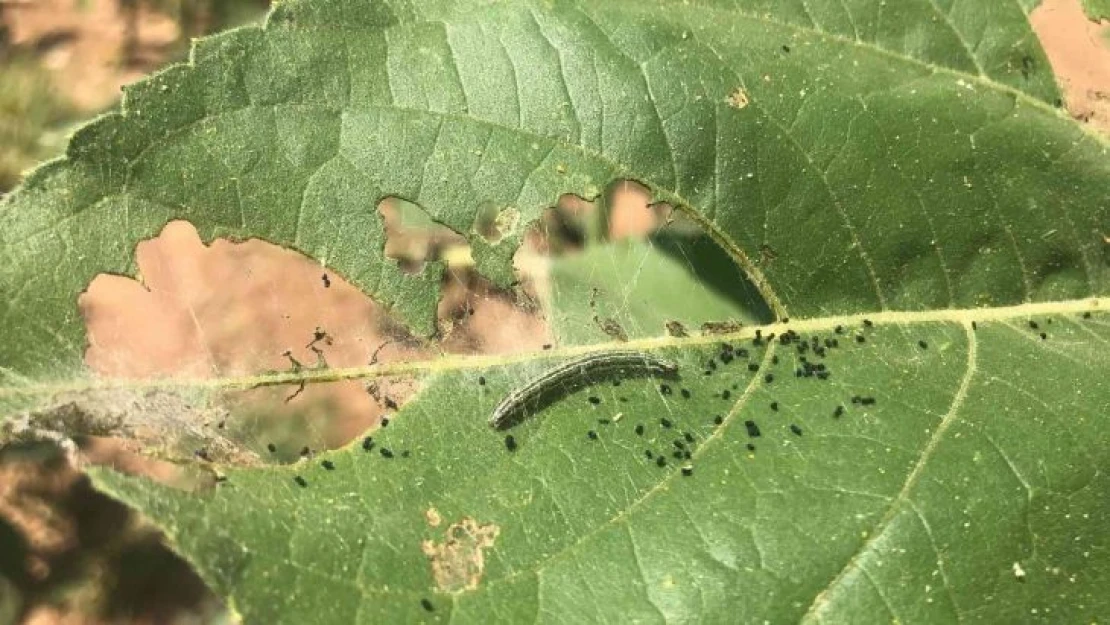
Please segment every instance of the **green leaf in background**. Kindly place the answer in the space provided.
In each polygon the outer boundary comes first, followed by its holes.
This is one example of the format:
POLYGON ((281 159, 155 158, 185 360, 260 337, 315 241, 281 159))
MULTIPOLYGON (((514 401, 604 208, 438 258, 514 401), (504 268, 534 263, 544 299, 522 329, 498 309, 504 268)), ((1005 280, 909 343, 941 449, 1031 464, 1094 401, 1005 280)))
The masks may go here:
POLYGON ((1082 0, 1084 11, 1089 18, 1094 21, 1110 19, 1110 0, 1082 0))
POLYGON ((209 491, 185 492, 101 469, 92 473, 99 487, 142 511, 246 622, 525 621, 1090 622, 1110 611, 1110 481, 1110 375, 1110 164, 1105 143, 1055 110, 1058 94, 1025 14, 1035 3, 900 1, 721 2, 370 2, 308 0, 279 4, 264 27, 236 30, 198 42, 190 65, 172 68, 128 89, 122 110, 87 126, 72 139, 66 159, 45 165, 0 207, 1 407, 7 417, 50 402, 54 393, 125 385, 219 402, 224 391, 257 384, 405 375, 420 386, 387 427, 298 466, 226 469, 227 480, 209 491), (697 226, 733 263, 711 275, 685 270, 663 242, 618 244, 559 261, 548 315, 561 341, 555 349, 512 356, 448 357, 408 364, 193 380, 112 381, 83 370, 84 331, 75 299, 99 272, 135 273, 134 246, 174 218, 191 221, 204 239, 260 237, 317 259, 427 335, 439 295, 439 265, 409 277, 386 257, 377 206, 384 197, 404 198, 471 242, 475 264, 503 287, 524 227, 565 192, 588 198, 617 179, 635 179, 697 226), (504 395, 560 361, 617 348, 645 350, 679 364, 678 380, 603 379, 563 398, 512 431, 514 446, 485 422, 504 395), (521 227, 491 245, 472 233, 476 213, 490 206, 519 211, 521 227), (664 323, 678 316, 695 327, 712 315, 765 323, 723 335, 666 336, 664 323), (625 344, 598 330, 593 317, 614 318, 630 338, 625 344), (744 304, 749 282, 767 306, 744 304))

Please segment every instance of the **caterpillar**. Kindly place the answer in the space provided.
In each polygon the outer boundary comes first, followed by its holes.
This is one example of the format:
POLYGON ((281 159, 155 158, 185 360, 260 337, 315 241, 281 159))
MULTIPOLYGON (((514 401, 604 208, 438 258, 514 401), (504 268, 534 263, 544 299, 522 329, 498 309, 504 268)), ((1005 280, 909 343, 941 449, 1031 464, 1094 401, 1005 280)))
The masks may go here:
POLYGON ((628 350, 592 353, 564 363, 548 370, 508 394, 494 409, 488 421, 490 426, 496 429, 505 429, 517 424, 547 405, 555 398, 587 385, 596 380, 597 376, 606 374, 674 376, 679 368, 674 362, 664 360, 643 352, 628 350))

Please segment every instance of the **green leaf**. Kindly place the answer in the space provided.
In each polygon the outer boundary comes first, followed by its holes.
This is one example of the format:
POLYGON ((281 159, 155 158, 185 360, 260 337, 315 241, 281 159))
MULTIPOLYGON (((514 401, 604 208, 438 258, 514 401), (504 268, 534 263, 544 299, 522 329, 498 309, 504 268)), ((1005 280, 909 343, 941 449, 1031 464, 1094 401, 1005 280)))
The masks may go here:
POLYGON ((1055 110, 1056 88, 1024 15, 1034 3, 877 2, 372 2, 291 0, 278 6, 263 29, 246 28, 197 42, 191 61, 129 88, 122 108, 77 132, 64 159, 39 168, 0 208, 1 291, 0 406, 7 417, 51 403, 60 392, 157 389, 198 404, 250 385, 415 376, 421 388, 365 451, 360 440, 300 466, 226 469, 227 481, 208 491, 184 492, 99 469, 92 474, 99 487, 141 510, 247 622, 370 622, 426 619, 590 621, 1092 621, 1107 612, 1110 435, 1106 434, 1110 355, 1110 164, 1105 143, 1055 110), (77 296, 99 272, 135 273, 134 245, 173 219, 188 219, 205 239, 258 237, 300 251, 351 281, 419 332, 431 332, 440 266, 409 277, 386 257, 377 201, 399 196, 470 240, 476 266, 504 287, 525 226, 565 192, 588 198, 618 179, 635 179, 697 226, 733 263, 708 262, 686 272, 666 250, 613 244, 558 263, 549 314, 561 343, 556 349, 507 357, 443 357, 424 363, 270 373, 212 380, 102 380, 85 371, 77 296), (485 422, 499 400, 555 364, 620 347, 644 350, 679 364, 679 379, 603 378, 556 401, 513 430, 515 452, 485 422), (715 316, 764 322, 724 335, 667 336, 662 325, 676 317, 695 326, 715 316), (473 233, 477 214, 490 207, 519 212, 519 227, 493 245, 473 233), (594 315, 620 324, 630 341, 619 344, 593 322, 594 315), (636 254, 652 273, 629 271, 636 254))
POLYGON ((1083 9, 1087 16, 1092 20, 1097 21, 1110 19, 1110 0, 1082 0, 1083 9))

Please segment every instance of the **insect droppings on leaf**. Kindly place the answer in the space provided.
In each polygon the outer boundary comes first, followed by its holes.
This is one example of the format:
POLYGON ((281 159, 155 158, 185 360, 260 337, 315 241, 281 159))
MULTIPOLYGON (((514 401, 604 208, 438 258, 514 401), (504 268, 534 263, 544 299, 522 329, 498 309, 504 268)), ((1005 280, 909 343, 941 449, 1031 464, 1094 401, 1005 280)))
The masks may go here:
POLYGON ((790 426, 790 430, 797 436, 801 436, 803 432, 801 428, 795 424, 791 424, 790 426))
POLYGON ((587 432, 587 437, 591 440, 596 440, 598 439, 598 435, 596 431, 591 430, 587 432))
POLYGON ((302 476, 298 475, 293 478, 296 484, 303 488, 308 486, 307 482, 302 476))
POLYGON ((329 460, 323 460, 320 465, 326 470, 331 471, 335 469, 335 466, 333 462, 329 460))
POLYGON ((918 346, 922 349, 927 349, 928 345, 926 341, 924 340, 919 340, 918 342, 918 346))
POLYGON ((392 459, 394 456, 393 452, 389 448, 383 447, 378 450, 381 456, 387 459, 392 459))
POLYGON ((510 434, 505 437, 504 442, 506 449, 510 452, 516 451, 517 447, 517 443, 513 435, 510 434))
POLYGON ((421 601, 421 605, 425 611, 429 612, 433 612, 435 608, 431 601, 424 597, 421 601))
POLYGON ((660 425, 665 428, 671 428, 673 424, 669 419, 665 418, 661 418, 660 421, 660 425))
POLYGON ((368 436, 363 439, 362 444, 362 448, 366 451, 370 451, 374 447, 374 443, 373 438, 368 436))
POLYGON ((755 422, 751 420, 745 421, 745 426, 747 430, 748 435, 753 438, 761 436, 761 432, 758 426, 755 422))

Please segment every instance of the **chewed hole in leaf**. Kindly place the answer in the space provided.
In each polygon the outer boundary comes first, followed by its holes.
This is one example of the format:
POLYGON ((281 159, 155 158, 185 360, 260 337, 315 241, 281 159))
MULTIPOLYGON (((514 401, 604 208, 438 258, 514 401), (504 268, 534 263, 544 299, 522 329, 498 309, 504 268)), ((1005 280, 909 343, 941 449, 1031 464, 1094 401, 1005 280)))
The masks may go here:
POLYGON ((397 262, 407 274, 420 274, 428 262, 443 260, 449 264, 467 264, 469 249, 465 238, 448 227, 435 221, 421 206, 396 197, 389 197, 378 203, 378 210, 386 236, 385 255, 397 262))
MULTIPOLYGON (((155 239, 140 243, 136 252, 139 280, 109 275, 97 276, 78 300, 88 328, 87 366, 101 377, 137 379, 168 378, 187 380, 247 377, 270 371, 287 371, 294 367, 354 367, 368 364, 376 353, 380 362, 425 357, 421 344, 343 277, 294 252, 257 240, 235 243, 219 240, 204 246, 191 224, 174 221, 155 239)), ((220 406, 228 415, 201 425, 238 444, 240 452, 256 455, 264 462, 290 459, 302 448, 325 449, 340 446, 371 426, 388 410, 385 399, 401 405, 412 390, 389 387, 376 399, 358 381, 340 381, 313 385, 232 391, 183 400, 220 406), (271 443, 280 451, 268 452, 271 443)), ((186 456, 196 451, 192 443, 180 450, 186 456)), ((215 462, 231 456, 207 452, 215 462)))
POLYGON ((666 203, 653 203, 649 190, 632 181, 615 181, 595 203, 573 195, 564 196, 535 223, 517 259, 518 266, 532 253, 544 255, 549 271, 535 284, 546 309, 561 311, 551 319, 556 335, 568 342, 627 339, 657 336, 676 324, 690 328, 721 321, 746 324, 766 323, 773 318, 768 305, 734 259, 696 223, 666 203))

